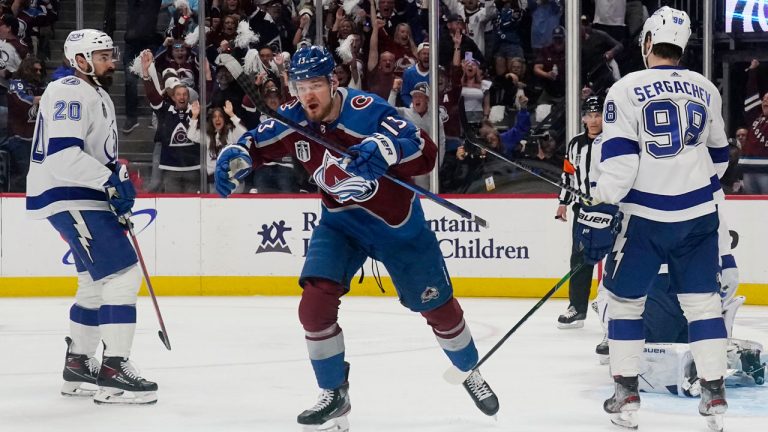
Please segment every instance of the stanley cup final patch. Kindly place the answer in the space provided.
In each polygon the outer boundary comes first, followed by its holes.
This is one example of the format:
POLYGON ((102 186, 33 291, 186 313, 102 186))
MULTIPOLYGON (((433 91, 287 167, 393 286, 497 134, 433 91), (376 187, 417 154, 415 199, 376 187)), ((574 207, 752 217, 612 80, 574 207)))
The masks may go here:
POLYGON ((302 162, 307 162, 311 159, 310 152, 310 144, 306 141, 302 140, 295 142, 295 151, 297 159, 302 162))

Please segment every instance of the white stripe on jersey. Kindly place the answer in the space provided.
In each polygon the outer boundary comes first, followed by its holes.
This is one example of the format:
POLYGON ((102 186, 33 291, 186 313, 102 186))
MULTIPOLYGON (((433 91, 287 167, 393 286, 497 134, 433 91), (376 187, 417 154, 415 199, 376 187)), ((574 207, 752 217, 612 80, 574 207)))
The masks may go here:
POLYGON ((660 67, 632 73, 623 78, 612 87, 607 96, 603 115, 604 125, 602 137, 593 144, 597 146, 593 151, 592 180, 597 183, 593 190, 593 197, 603 202, 620 203, 623 211, 656 221, 669 222, 689 220, 715 211, 714 195, 720 188, 718 178, 722 176, 728 164, 728 145, 721 112, 722 104, 721 98, 715 86, 698 73, 675 67, 660 67))

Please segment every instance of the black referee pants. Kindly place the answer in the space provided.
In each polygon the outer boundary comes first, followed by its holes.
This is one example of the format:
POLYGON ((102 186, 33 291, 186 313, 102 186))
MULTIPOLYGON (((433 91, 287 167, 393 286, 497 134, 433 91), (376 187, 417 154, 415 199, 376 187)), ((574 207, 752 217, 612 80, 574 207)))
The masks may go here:
MULTIPOLYGON (((579 271, 572 275, 569 282, 569 294, 570 306, 572 306, 580 313, 586 313, 587 311, 594 265, 585 264, 579 271)), ((576 239, 576 233, 578 216, 581 206, 575 203, 572 208, 573 209, 572 230, 572 247, 570 261, 571 268, 573 268, 584 260, 584 253, 579 249, 579 245, 576 239)))

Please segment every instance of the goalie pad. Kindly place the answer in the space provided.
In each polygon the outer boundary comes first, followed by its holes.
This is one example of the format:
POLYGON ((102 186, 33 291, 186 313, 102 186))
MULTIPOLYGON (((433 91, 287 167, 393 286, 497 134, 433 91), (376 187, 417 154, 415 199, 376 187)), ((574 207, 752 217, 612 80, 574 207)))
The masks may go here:
MULTIPOLYGON (((689 344, 663 344, 647 343, 644 348, 644 360, 639 377, 639 390, 644 392, 676 395, 682 397, 697 397, 700 393, 696 366, 691 353, 689 344)), ((764 379, 765 365, 760 356, 763 350, 762 344, 754 341, 735 339, 729 339, 727 353, 726 352, 728 368, 725 383, 727 387, 739 387, 761 385, 764 379)))

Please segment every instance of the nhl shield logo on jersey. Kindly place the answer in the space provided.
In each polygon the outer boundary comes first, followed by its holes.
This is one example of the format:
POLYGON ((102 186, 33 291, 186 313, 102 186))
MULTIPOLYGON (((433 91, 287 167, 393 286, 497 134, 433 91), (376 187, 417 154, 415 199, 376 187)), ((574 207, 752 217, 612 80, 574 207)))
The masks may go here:
POLYGON ((322 165, 313 173, 313 179, 318 186, 324 191, 333 197, 338 203, 344 203, 348 201, 363 202, 368 200, 373 197, 378 189, 378 180, 368 181, 359 176, 355 176, 348 172, 344 167, 343 159, 334 157, 326 150, 322 165))
POLYGON ((303 140, 295 142, 295 151, 297 159, 302 162, 307 162, 311 159, 310 152, 310 146, 308 142, 303 140))
POLYGON ((422 303, 426 303, 430 301, 438 298, 440 294, 438 289, 434 287, 428 287, 422 292, 421 297, 421 299, 422 303))

